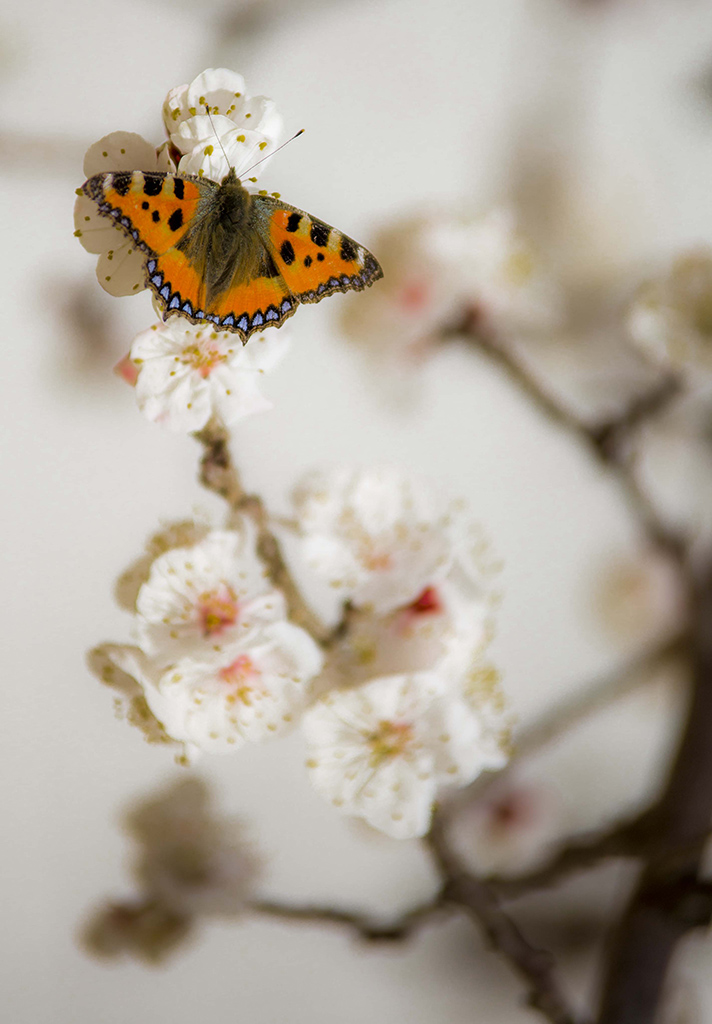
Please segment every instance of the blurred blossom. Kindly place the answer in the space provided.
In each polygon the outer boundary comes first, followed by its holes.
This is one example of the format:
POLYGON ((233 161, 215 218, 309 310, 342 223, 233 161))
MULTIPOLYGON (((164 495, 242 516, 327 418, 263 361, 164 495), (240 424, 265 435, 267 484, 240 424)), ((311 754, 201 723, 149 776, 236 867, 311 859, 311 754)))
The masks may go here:
POLYGON ((651 548, 611 562, 600 575, 595 601, 599 619, 608 634, 618 641, 633 642, 658 641, 678 630, 684 621, 686 596, 679 568, 673 560, 663 552, 651 548))
POLYGON ((327 582, 340 597, 357 607, 383 614, 416 601, 426 588, 444 580, 453 562, 454 549, 447 515, 438 512, 435 504, 425 490, 394 469, 358 470, 342 467, 326 472, 309 473, 293 491, 293 503, 303 556, 312 571, 327 582))
POLYGON ((497 733, 493 732, 490 715, 479 715, 475 704, 466 702, 455 688, 432 671, 380 677, 353 689, 326 693, 304 716, 303 725, 308 751, 307 765, 314 788, 344 814, 365 818, 366 822, 396 839, 410 838, 426 834, 439 787, 466 784, 484 770, 502 767, 507 760, 497 733))
MULTIPOLYGON (((127 171, 165 171, 204 176, 219 183, 234 166, 238 177, 250 169, 250 177, 242 183, 251 188, 269 161, 261 159, 276 148, 283 123, 272 101, 263 97, 249 97, 242 76, 226 69, 208 69, 190 83, 171 90, 163 104, 163 119, 168 138, 158 148, 135 133, 114 132, 92 145, 85 155, 84 172, 86 179, 102 172, 127 171), (211 117, 206 114, 205 105, 210 107, 211 117)), ((99 213, 96 203, 79 191, 75 207, 75 234, 87 251, 98 254, 97 277, 103 288, 115 297, 133 294, 146 288, 143 254, 119 228, 99 213)))
POLYGON ((464 219, 445 214, 409 221, 389 228, 381 236, 378 247, 385 279, 381 288, 347 304, 343 322, 347 334, 379 360, 416 363, 446 335, 464 329, 488 336, 507 337, 552 330, 561 322, 562 294, 529 241, 520 233, 511 210, 495 208, 481 218, 464 219))
POLYGON ((712 390, 706 385, 694 388, 673 403, 641 429, 636 440, 636 471, 641 484, 659 512, 670 525, 687 535, 698 548, 705 549, 712 543, 712 390))
POLYGON ((688 373, 712 374, 712 249, 699 249, 677 258, 668 274, 644 286, 630 309, 628 324, 633 341, 652 359, 665 366, 688 373))
POLYGON ((558 793, 546 784, 514 776, 494 783, 483 797, 476 798, 459 808, 449 828, 449 835, 454 847, 470 869, 481 875, 514 875, 531 869, 550 855, 552 844, 560 835, 562 824, 562 802, 558 793))
POLYGON ((134 904, 124 903, 113 903, 101 908, 83 929, 82 942, 87 951, 96 956, 109 959, 126 954, 154 965, 160 963, 174 950, 185 943, 193 927, 190 920, 159 904, 138 901, 134 904))
POLYGON ((128 363, 135 368, 136 401, 146 417, 174 431, 192 432, 203 428, 213 416, 228 425, 254 413, 272 408, 272 403, 260 393, 259 376, 275 367, 289 348, 290 339, 286 331, 257 334, 246 347, 231 332, 218 332, 211 326, 194 326, 175 316, 168 322, 155 324, 134 339, 128 363))
POLYGON ((142 802, 126 815, 125 824, 138 846, 132 870, 143 892, 164 906, 186 916, 235 916, 243 910, 260 874, 260 859, 246 840, 244 823, 238 819, 220 818, 214 814, 207 788, 199 778, 191 777, 173 784, 157 796, 142 802))
POLYGON ((84 943, 96 955, 111 957, 126 953, 154 962, 160 961, 186 938, 196 920, 206 917, 236 917, 243 911, 261 873, 261 860, 246 840, 244 826, 238 819, 221 819, 213 813, 205 784, 197 778, 188 778, 172 785, 158 795, 139 804, 125 816, 125 826, 137 844, 133 865, 133 875, 140 889, 140 897, 128 903, 114 903, 100 910, 84 929, 84 943))

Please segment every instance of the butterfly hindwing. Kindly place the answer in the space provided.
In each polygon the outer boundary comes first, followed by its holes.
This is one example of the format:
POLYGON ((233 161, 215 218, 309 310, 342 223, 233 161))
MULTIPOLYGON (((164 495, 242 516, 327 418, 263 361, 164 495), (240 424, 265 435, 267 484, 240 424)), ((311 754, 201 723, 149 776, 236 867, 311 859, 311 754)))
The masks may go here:
POLYGON ((382 277, 382 269, 373 255, 365 248, 338 230, 298 209, 271 197, 256 196, 254 200, 257 207, 264 210, 269 242, 280 273, 292 294, 302 303, 317 302, 336 291, 362 290, 382 277))

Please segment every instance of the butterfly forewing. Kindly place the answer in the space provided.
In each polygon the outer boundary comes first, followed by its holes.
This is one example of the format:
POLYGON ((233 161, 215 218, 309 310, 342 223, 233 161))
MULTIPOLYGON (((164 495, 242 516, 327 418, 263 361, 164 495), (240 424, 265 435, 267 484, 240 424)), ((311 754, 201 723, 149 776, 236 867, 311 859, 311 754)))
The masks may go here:
POLYGON ((382 276, 382 270, 375 258, 368 250, 338 230, 302 211, 269 197, 255 197, 255 203, 263 205, 269 212, 268 223, 269 239, 279 270, 291 292, 302 302, 316 302, 337 291, 362 290, 382 276))

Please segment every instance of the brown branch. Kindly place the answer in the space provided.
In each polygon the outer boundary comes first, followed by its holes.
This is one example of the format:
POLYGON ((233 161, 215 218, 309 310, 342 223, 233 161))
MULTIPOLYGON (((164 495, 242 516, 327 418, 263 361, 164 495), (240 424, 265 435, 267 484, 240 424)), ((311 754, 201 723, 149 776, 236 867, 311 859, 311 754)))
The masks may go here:
POLYGON ((279 543, 270 526, 270 518, 262 500, 258 495, 246 494, 230 454, 228 433, 223 425, 213 420, 205 428, 193 435, 205 449, 201 458, 199 478, 203 486, 224 498, 233 510, 249 516, 257 527, 257 553, 267 566, 271 581, 285 596, 291 620, 309 632, 317 642, 324 644, 329 642, 329 633, 304 600, 284 560, 279 543))
POLYGON ((678 942, 691 928, 700 924, 699 905, 695 914, 683 912, 690 889, 696 885, 704 850, 700 837, 708 832, 712 815, 712 568, 708 568, 703 577, 695 581, 694 684, 686 722, 667 784, 653 812, 660 842, 656 856, 648 862, 636 890, 619 926, 608 964, 598 1024, 646 1024, 653 1020, 662 998, 667 971, 678 942))
POLYGON ((451 851, 440 823, 436 821, 426 840, 444 880, 442 899, 459 907, 482 929, 493 948, 500 953, 525 983, 528 990, 528 1005, 537 1010, 553 1024, 576 1024, 576 1017, 559 987, 553 968, 553 959, 549 953, 535 948, 524 937, 515 922, 503 911, 492 887, 465 870, 451 851))
POLYGON ((683 556, 685 549, 684 539, 660 519, 651 503, 638 484, 632 470, 626 444, 631 432, 647 418, 661 411, 679 391, 680 385, 676 378, 667 376, 650 390, 632 401, 618 416, 596 425, 587 424, 549 391, 546 387, 507 345, 469 330, 465 329, 458 332, 496 363, 546 417, 580 439, 597 459, 617 474, 621 486, 632 511, 641 521, 651 542, 679 559, 683 556))
POLYGON ((623 667, 596 678, 543 714, 514 738, 514 749, 509 762, 499 770, 482 774, 471 784, 455 793, 438 809, 438 816, 449 819, 464 806, 481 797, 492 787, 513 771, 518 763, 548 746, 574 727, 649 681, 654 670, 666 661, 685 654, 689 649, 690 640, 686 633, 680 633, 654 649, 635 656, 623 667))
POLYGON ((571 874, 590 869, 608 858, 642 857, 651 838, 650 825, 648 812, 643 812, 602 832, 600 830, 571 838, 549 861, 539 868, 527 874, 511 877, 489 876, 487 881, 502 899, 511 900, 528 893, 557 885, 571 874))
POLYGON ((359 939, 369 942, 403 941, 410 938, 422 925, 446 914, 449 908, 439 893, 432 899, 416 906, 404 914, 389 921, 379 921, 368 915, 357 911, 313 905, 293 905, 265 899, 253 900, 247 910, 256 915, 269 917, 288 922, 301 922, 342 926, 356 933, 359 939))

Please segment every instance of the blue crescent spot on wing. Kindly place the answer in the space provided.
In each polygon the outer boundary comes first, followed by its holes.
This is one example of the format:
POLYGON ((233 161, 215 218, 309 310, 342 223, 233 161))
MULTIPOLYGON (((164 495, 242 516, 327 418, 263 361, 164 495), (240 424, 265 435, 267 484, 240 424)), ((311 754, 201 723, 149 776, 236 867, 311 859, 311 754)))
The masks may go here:
POLYGON ((249 322, 247 316, 243 314, 243 315, 238 322, 237 325, 238 328, 243 331, 247 331, 249 326, 249 322))
POLYGON ((233 314, 229 314, 229 315, 225 317, 222 321, 222 326, 230 326, 234 325, 234 318, 233 314))
POLYGON ((191 305, 189 301, 186 301, 182 307, 182 311, 191 316, 193 315, 193 310, 191 305))

